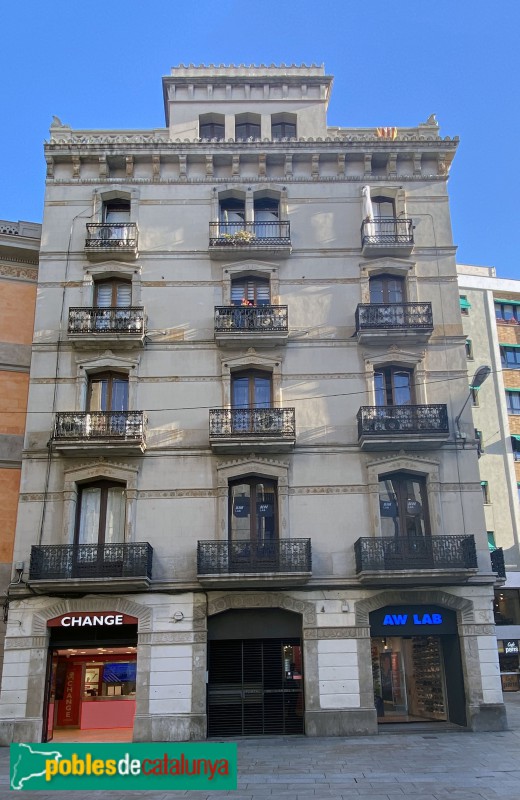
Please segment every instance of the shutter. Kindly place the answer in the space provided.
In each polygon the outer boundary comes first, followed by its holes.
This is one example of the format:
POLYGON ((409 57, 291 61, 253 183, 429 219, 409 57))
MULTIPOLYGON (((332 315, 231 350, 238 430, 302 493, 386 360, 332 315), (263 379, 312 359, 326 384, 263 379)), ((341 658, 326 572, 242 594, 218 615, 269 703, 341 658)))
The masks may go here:
POLYGON ((111 283, 102 283, 97 285, 96 289, 97 299, 97 307, 103 308, 107 308, 111 307, 112 303, 112 291, 113 287, 111 283))
POLYGON ((117 307, 131 307, 131 283, 122 283, 117 285, 117 289, 116 302, 117 307))

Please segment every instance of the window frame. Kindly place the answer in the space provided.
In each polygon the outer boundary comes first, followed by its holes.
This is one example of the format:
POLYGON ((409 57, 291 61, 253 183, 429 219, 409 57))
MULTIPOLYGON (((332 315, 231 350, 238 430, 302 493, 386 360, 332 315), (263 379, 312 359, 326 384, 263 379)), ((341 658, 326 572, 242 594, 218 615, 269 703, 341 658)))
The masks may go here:
POLYGON ((408 367, 389 365, 374 368, 374 404, 382 408, 390 406, 413 406, 415 403, 414 380, 414 370, 408 367), (408 386, 410 397, 409 402, 401 403, 396 403, 396 394, 400 388, 395 386, 395 376, 400 374, 407 374, 409 381, 408 386), (379 391, 384 391, 385 403, 381 404, 377 402, 379 391), (377 376, 383 375, 383 385, 379 389, 377 386, 377 376))
POLYGON ((405 290, 406 286, 406 282, 404 276, 385 273, 380 273, 369 276, 369 288, 370 304, 400 305, 406 302, 405 290), (374 300, 372 296, 374 283, 381 280, 382 286, 382 300, 374 300), (394 281, 401 290, 401 299, 397 300, 390 299, 392 290, 390 284, 394 281))
POLYGON ((234 539, 232 535, 233 531, 233 501, 232 486, 249 485, 250 489, 249 498, 249 505, 250 509, 249 518, 249 541, 253 544, 258 544, 279 541, 279 535, 278 483, 276 479, 254 475, 250 475, 233 478, 228 481, 228 542, 238 541, 238 537, 234 539), (259 485, 266 485, 271 487, 273 491, 273 524, 274 528, 272 537, 268 539, 258 537, 258 524, 257 507, 258 503, 257 494, 259 485))
POLYGON ((231 407, 234 409, 246 408, 244 409, 267 408, 273 408, 273 374, 265 370, 254 369, 238 370, 231 373, 231 407), (236 380, 248 379, 248 406, 238 406, 234 404, 234 385, 236 380), (256 392, 255 381, 257 378, 269 381, 269 406, 259 405, 256 399, 256 392))
POLYGON ((520 415, 520 392, 516 391, 508 390, 507 387, 505 391, 506 397, 506 403, 508 415, 515 416, 520 415), (515 403, 511 402, 515 397, 515 403))
MULTIPOLYGON (((80 547, 83 543, 79 542, 83 492, 87 489, 101 488, 99 513, 97 546, 103 546, 106 541, 106 529, 109 489, 114 488, 122 488, 123 492, 126 493, 127 488, 125 483, 106 479, 102 479, 88 483, 82 484, 78 487, 76 513, 73 543, 75 547, 80 547)), ((124 493, 125 501, 125 514, 122 526, 122 533, 121 544, 125 542, 127 517, 126 500, 126 495, 124 493)))
MULTIPOLYGON (((392 481, 392 490, 396 484, 395 500, 397 512, 394 523, 398 529, 394 534, 395 538, 421 539, 431 538, 432 533, 427 484, 426 477, 402 470, 394 472, 380 474, 378 478, 378 487, 388 480, 392 481), (410 499, 407 494, 407 488, 406 484, 411 481, 416 482, 419 486, 419 491, 421 506, 420 518, 422 522, 423 533, 416 532, 411 534, 406 523, 408 518, 419 517, 408 512, 408 504, 410 499)), ((378 497, 381 498, 381 492, 378 488, 378 497)), ((381 520, 381 505, 379 511, 381 520)), ((384 533, 381 524, 382 537, 384 533)))
POLYGON ((520 320, 520 306, 514 303, 498 302, 495 299, 494 303, 495 311, 495 317, 498 322, 508 324, 513 323, 517 325, 520 320), (506 316, 505 311, 506 308, 511 308, 511 316, 506 316), (500 314, 496 313, 500 309, 500 314))
POLYGON ((86 412, 116 413, 120 411, 124 412, 129 410, 129 376, 125 373, 113 371, 105 371, 88 375, 86 403, 86 412), (108 407, 104 409, 92 409, 92 402, 93 384, 107 379, 106 405, 108 407), (126 409, 112 409, 110 407, 114 398, 114 385, 115 379, 126 383, 126 409))
POLYGON ((94 308, 101 308, 106 307, 109 308, 129 308, 132 304, 132 281, 129 279, 108 278, 94 281, 94 308), (111 294, 111 302, 109 306, 99 306, 99 288, 107 285, 111 285, 112 289, 111 294), (130 303, 127 305, 119 305, 117 301, 118 297, 118 291, 120 286, 124 286, 130 289, 130 303))
POLYGON ((500 350, 501 362, 503 369, 520 369, 520 347, 514 347, 508 344, 500 344, 499 346, 500 350), (510 355, 514 355, 515 357, 510 363, 507 358, 507 357, 508 353, 510 355))

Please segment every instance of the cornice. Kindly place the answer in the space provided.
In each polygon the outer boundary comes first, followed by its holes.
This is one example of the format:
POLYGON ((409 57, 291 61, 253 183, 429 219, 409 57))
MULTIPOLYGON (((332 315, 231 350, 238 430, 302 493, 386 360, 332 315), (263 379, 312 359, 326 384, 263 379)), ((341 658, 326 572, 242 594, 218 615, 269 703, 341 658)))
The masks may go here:
POLYGON ((317 145, 331 150, 341 145, 363 150, 367 145, 378 150, 389 151, 409 149, 410 145, 419 145, 426 148, 437 148, 455 150, 459 142, 459 136, 440 138, 437 133, 419 134, 412 132, 399 134, 395 140, 380 139, 375 132, 354 133, 331 137, 313 137, 294 139, 239 141, 232 139, 224 141, 205 139, 170 139, 169 132, 166 128, 163 133, 156 131, 148 133, 116 132, 112 133, 88 131, 55 133, 44 145, 45 150, 63 147, 69 148, 85 146, 106 148, 111 145, 125 145, 134 146, 141 150, 145 147, 164 147, 170 150, 179 150, 184 149, 188 152, 197 152, 204 148, 210 148, 217 152, 240 149, 246 151, 261 149, 279 150, 285 154, 316 148, 317 145))

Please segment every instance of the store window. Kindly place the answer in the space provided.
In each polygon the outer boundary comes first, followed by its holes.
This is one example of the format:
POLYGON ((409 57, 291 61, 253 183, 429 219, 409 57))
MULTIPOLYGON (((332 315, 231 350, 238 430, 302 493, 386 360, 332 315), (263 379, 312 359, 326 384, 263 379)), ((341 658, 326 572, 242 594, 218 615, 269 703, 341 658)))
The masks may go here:
POLYGON ((520 624, 520 608, 519 593, 517 589, 503 589, 495 592, 494 609, 495 625, 516 625, 520 624))

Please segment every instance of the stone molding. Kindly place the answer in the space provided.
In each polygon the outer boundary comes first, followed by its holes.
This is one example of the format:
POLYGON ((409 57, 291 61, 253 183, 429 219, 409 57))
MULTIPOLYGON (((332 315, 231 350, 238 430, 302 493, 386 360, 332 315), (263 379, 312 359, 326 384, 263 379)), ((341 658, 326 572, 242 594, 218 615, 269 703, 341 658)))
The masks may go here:
POLYGON ((207 636, 206 631, 173 631, 169 632, 154 632, 138 634, 138 645, 144 645, 184 644, 187 643, 205 643, 207 636))
POLYGON ((6 636, 5 641, 5 650, 37 649, 47 648, 48 644, 48 640, 47 635, 32 635, 34 636, 18 637, 12 637, 6 636))
MULTIPOLYGON (((9 266, 2 263, 0 266, 0 277, 11 279, 25 280, 37 283, 38 273, 38 269, 35 267, 31 268, 27 267, 19 267, 9 266)), ((9 261, 17 261, 20 263, 34 263, 21 259, 17 259, 9 258, 9 261)))
POLYGON ((301 614, 303 618, 303 627, 316 625, 316 612, 314 603, 297 599, 281 592, 247 593, 225 595, 218 598, 208 600, 208 617, 228 610, 237 609, 268 608, 279 608, 301 614))
POLYGON ((344 627, 334 627, 312 628, 303 629, 303 638, 306 640, 327 640, 332 639, 336 640, 341 639, 366 639, 370 638, 370 627, 346 626, 344 627))
POLYGON ((43 646, 47 646, 47 620, 69 613, 80 612, 90 612, 94 613, 109 610, 129 615, 138 618, 138 631, 139 635, 151 632, 152 626, 152 610, 148 607, 125 598, 112 595, 108 597, 90 596, 76 599, 70 598, 64 599, 53 605, 34 612, 32 620, 32 628, 33 636, 41 636, 45 642, 43 646))
POLYGON ((428 590, 390 590, 382 591, 366 599, 357 602, 355 612, 356 624, 369 626, 369 616, 370 612, 388 605, 399 604, 411 605, 428 603, 442 606, 457 612, 458 621, 465 625, 472 625, 474 621, 474 608, 471 600, 450 594, 441 589, 428 588, 428 590))

